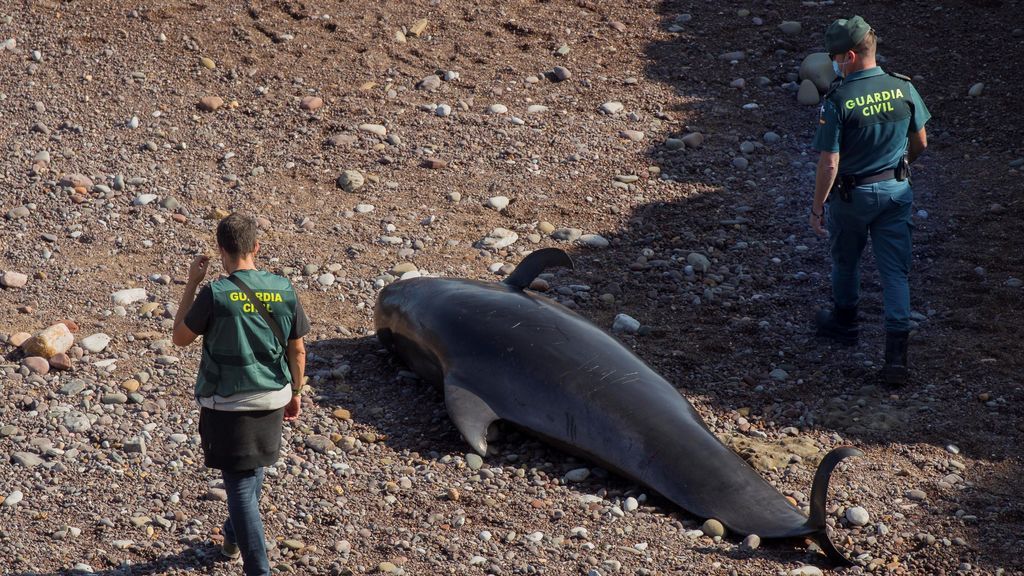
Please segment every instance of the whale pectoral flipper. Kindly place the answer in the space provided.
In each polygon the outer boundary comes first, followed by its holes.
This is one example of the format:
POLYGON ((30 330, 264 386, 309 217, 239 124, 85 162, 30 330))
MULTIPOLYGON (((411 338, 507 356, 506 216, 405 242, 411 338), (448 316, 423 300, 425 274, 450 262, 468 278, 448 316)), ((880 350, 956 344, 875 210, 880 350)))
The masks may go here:
POLYGON ((457 383, 457 379, 453 373, 445 377, 444 387, 445 403, 449 416, 468 443, 479 455, 484 456, 487 450, 487 433, 491 424, 500 418, 478 395, 457 383))

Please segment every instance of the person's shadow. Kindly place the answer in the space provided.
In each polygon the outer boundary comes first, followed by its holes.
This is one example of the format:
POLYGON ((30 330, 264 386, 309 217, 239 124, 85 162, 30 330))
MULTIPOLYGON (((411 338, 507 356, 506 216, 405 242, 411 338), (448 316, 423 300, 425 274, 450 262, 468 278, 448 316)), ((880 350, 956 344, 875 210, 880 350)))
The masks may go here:
POLYGON ((173 569, 177 571, 201 571, 205 573, 210 573, 210 569, 219 563, 227 566, 227 560, 222 558, 215 546, 207 542, 198 542, 177 553, 159 557, 140 564, 126 565, 88 572, 71 568, 54 571, 39 571, 31 570, 4 572, 4 576, 73 576, 85 574, 91 574, 97 576, 139 576, 162 575, 173 569))

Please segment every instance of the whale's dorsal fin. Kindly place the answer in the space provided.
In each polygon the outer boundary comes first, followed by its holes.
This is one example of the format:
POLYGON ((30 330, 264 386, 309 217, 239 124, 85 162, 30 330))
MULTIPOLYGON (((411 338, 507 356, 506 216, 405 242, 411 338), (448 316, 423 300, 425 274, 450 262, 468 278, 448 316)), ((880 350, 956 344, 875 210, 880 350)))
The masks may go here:
POLYGON ((449 416, 465 439, 476 452, 482 456, 486 455, 487 447, 487 435, 490 425, 499 419, 496 413, 478 395, 459 384, 457 376, 450 374, 445 377, 444 387, 445 403, 449 416))
POLYGON ((511 274, 503 282, 521 290, 527 288, 536 277, 548 268, 559 266, 573 269, 574 265, 569 255, 559 248, 545 248, 532 252, 524 258, 511 274))

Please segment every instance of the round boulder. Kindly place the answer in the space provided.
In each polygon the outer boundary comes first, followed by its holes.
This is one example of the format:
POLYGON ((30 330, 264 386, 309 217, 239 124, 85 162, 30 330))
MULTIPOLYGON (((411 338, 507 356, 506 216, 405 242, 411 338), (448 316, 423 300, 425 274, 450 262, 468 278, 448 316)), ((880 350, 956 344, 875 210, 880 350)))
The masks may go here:
POLYGON ((801 80, 811 80, 819 92, 825 92, 836 76, 832 66, 832 61, 828 54, 823 52, 809 54, 802 62, 800 67, 799 76, 801 80))

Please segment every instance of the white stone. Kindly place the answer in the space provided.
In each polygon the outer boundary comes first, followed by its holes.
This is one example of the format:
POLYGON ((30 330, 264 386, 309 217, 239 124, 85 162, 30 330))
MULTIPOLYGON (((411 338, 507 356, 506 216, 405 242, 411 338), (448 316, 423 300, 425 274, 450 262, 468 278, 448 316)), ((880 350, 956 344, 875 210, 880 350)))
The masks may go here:
POLYGON ((500 212, 504 210, 508 206, 510 201, 508 197, 504 196, 495 196, 487 199, 485 203, 487 207, 500 212))
POLYGON ((141 288, 131 288, 118 291, 111 295, 112 300, 115 305, 123 306, 127 306, 136 302, 142 301, 147 299, 148 295, 145 289, 141 288))
POLYGON ((508 107, 502 104, 492 104, 488 109, 488 113, 493 114, 499 114, 497 115, 508 113, 508 107))
POLYGON ((869 523, 870 519, 868 511, 864 508, 859 506, 855 506, 847 509, 845 515, 849 523, 855 526, 863 526, 869 523))
POLYGON ((104 333, 96 333, 82 339, 79 344, 81 347, 91 353, 98 353, 104 351, 111 340, 110 336, 104 333))
POLYGON ((639 321, 623 313, 618 313, 613 320, 612 329, 612 333, 623 333, 634 334, 638 332, 641 325, 639 321))
POLYGON ((606 114, 612 115, 616 114, 620 112, 624 109, 624 105, 620 102, 616 101, 609 101, 604 103, 600 106, 600 110, 606 114))
POLYGON ((569 471, 565 474, 564 479, 567 482, 574 483, 583 482, 590 476, 590 472, 589 468, 578 468, 569 471))
POLYGON ((517 241, 519 237, 516 232, 503 228, 495 228, 487 237, 482 240, 483 247, 497 250, 509 246, 517 241))
POLYGON ((968 92, 968 96, 973 97, 977 97, 982 95, 985 87, 984 83, 979 83, 974 84, 970 87, 968 92))
POLYGON ((150 204, 159 197, 155 194, 139 194, 133 201, 133 205, 142 206, 150 204))
POLYGON ((370 133, 376 135, 380 137, 385 137, 387 134, 387 129, 383 125, 377 124, 369 124, 368 123, 359 125, 359 130, 365 132, 370 133))
POLYGON ((542 113, 548 111, 549 108, 547 106, 536 104, 530 105, 527 109, 527 113, 534 114, 542 113))
POLYGON ((607 248, 610 244, 608 240, 602 236, 597 234, 585 234, 579 237, 580 242, 592 248, 598 249, 607 248))
POLYGON ((632 512, 638 509, 639 505, 638 501, 633 497, 627 497, 624 503, 623 508, 625 512, 632 512))
POLYGON ((823 573, 821 569, 815 566, 806 565, 792 570, 789 573, 790 576, 823 576, 823 573))
POLYGON ((21 491, 15 490, 8 494, 2 503, 6 507, 12 507, 23 501, 24 495, 21 491))

